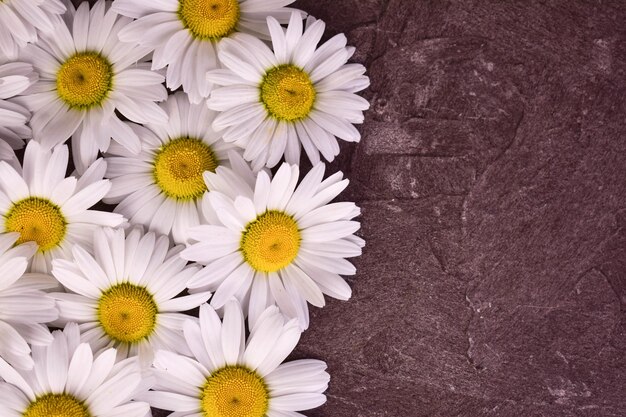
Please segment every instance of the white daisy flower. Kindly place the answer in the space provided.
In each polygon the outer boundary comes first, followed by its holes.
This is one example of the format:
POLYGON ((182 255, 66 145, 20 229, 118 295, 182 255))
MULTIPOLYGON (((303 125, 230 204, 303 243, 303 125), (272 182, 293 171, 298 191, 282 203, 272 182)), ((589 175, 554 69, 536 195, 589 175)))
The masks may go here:
POLYGON ((76 167, 80 173, 95 159, 99 150, 106 151, 112 138, 136 154, 140 151, 140 140, 132 129, 115 114, 115 109, 132 121, 140 123, 165 123, 168 115, 154 102, 164 100, 168 94, 162 84, 164 77, 160 74, 149 70, 149 64, 144 62, 149 49, 118 41, 118 32, 133 20, 119 15, 107 7, 111 4, 99 0, 90 11, 88 2, 83 2, 75 12, 70 3, 66 16, 70 23, 60 19, 56 20, 54 31, 49 35, 43 35, 38 43, 26 46, 20 56, 32 64, 40 74, 40 79, 20 100, 34 113, 31 122, 34 138, 48 148, 64 142, 71 136, 76 167))
POLYGON ((101 200, 110 188, 110 182, 102 179, 107 165, 101 158, 90 166, 82 177, 78 179, 72 176, 65 178, 70 153, 66 145, 60 145, 49 151, 43 150, 40 144, 31 140, 26 147, 22 171, 14 168, 4 161, 0 161, 0 232, 16 232, 20 234, 17 244, 32 241, 38 244, 38 250, 32 260, 31 270, 38 272, 49 272, 52 259, 70 257, 70 247, 77 242, 90 247, 92 231, 99 226, 118 226, 124 222, 124 218, 119 214, 88 209, 101 200))
MULTIPOLYGON (((24 107, 15 102, 12 98, 21 93, 37 81, 38 75, 30 64, 21 62, 12 62, 0 53, 0 160, 10 161, 13 166, 18 166, 19 162, 15 155, 14 150, 23 148, 23 140, 32 136, 30 128, 26 124, 30 118, 30 112, 24 107)), ((0 2, 0 11, 2 6, 0 2)))
POLYGON ((15 59, 18 55, 20 48, 25 46, 27 43, 36 41, 38 37, 36 32, 51 33, 54 27, 53 24, 55 17, 65 12, 66 9, 61 0, 5 0, 0 3, 0 54, 4 54, 11 59, 15 59))
POLYGON ((95 355, 88 344, 81 343, 78 328, 74 323, 62 330, 53 331, 51 344, 46 347, 33 347, 34 369, 27 371, 15 369, 0 358, 0 378, 5 381, 0 383, 0 414, 4 417, 140 417, 152 416, 148 402, 130 401, 149 389, 153 378, 142 377, 142 370, 136 357, 115 364, 116 353, 114 348, 95 355))
POLYGON ((139 19, 120 32, 120 39, 129 42, 135 42, 154 50, 152 69, 167 68, 167 86, 174 91, 182 85, 193 103, 198 103, 208 96, 212 85, 206 78, 206 72, 220 67, 215 49, 222 40, 238 32, 245 32, 260 38, 269 39, 269 32, 265 22, 266 16, 274 16, 286 24, 293 9, 283 7, 292 4, 294 0, 132 0, 114 0, 113 9, 123 15, 139 19))
POLYGON ((35 345, 46 345, 53 341, 47 329, 42 323, 46 323, 57 319, 58 313, 53 299, 47 296, 44 291, 56 287, 57 283, 53 278, 42 274, 25 273, 27 269, 29 261, 37 250, 37 245, 31 242, 15 246, 20 235, 16 233, 6 233, 0 235, 0 356, 14 367, 21 369, 31 369, 33 364, 28 343, 35 345))
POLYGON ((239 303, 233 300, 226 303, 223 324, 214 310, 207 305, 201 306, 199 323, 189 321, 185 323, 185 339, 194 356, 190 358, 165 351, 158 351, 154 365, 157 382, 153 390, 138 397, 158 408, 175 411, 171 416, 267 417, 303 416, 298 411, 315 408, 326 402, 323 392, 327 389, 330 378, 323 361, 306 359, 282 363, 296 345, 301 334, 296 320, 287 322, 274 306, 269 308, 261 315, 246 342, 243 316, 239 303))
POLYGON ((187 262, 180 257, 181 246, 171 248, 167 236, 157 236, 151 232, 144 235, 140 228, 135 228, 126 235, 123 229, 101 228, 95 232, 93 240, 94 257, 78 245, 72 248, 73 260, 54 260, 52 273, 64 287, 73 293, 51 293, 57 300, 61 320, 80 323, 82 341, 90 343, 94 351, 115 346, 120 357, 139 355, 142 365, 152 362, 154 349, 164 349, 186 353, 182 341, 182 323, 190 317, 179 312, 196 308, 211 296, 208 292, 179 297, 175 297, 185 290, 189 278, 200 269, 196 266, 186 266, 187 262))
POLYGON ((223 141, 220 136, 209 127, 216 114, 204 105, 190 103, 186 94, 181 92, 171 96, 161 105, 170 118, 166 125, 147 124, 146 128, 132 126, 142 142, 142 150, 137 156, 120 146, 111 146, 106 159, 108 167, 106 176, 111 179, 112 187, 104 201, 110 204, 118 204, 115 211, 124 215, 134 224, 143 224, 151 230, 163 234, 171 234, 176 244, 187 241, 187 229, 202 222, 200 208, 203 195, 207 189, 203 179, 203 173, 215 171, 218 166, 230 167, 233 157, 242 163, 233 162, 239 171, 242 164, 252 176, 250 169, 239 155, 239 149, 223 141))
POLYGON ((340 152, 336 138, 355 142, 360 140, 360 134, 352 123, 363 123, 363 111, 369 108, 367 100, 355 94, 369 85, 369 78, 363 75, 366 68, 359 64, 345 64, 354 52, 354 48, 346 46, 346 38, 343 34, 337 35, 316 49, 325 28, 325 23, 319 20, 312 22, 303 33, 303 24, 300 15, 293 13, 286 33, 274 17, 267 18, 274 51, 262 42, 242 33, 223 40, 219 46, 219 58, 225 69, 217 69, 207 73, 208 80, 223 87, 214 89, 207 103, 209 108, 223 112, 213 122, 214 130, 223 131, 224 141, 235 143, 245 148, 244 158, 253 162, 253 168, 276 166, 284 154, 287 163, 299 164, 301 145, 314 165, 320 161, 319 152, 330 162, 340 152))
POLYGON ((244 302, 252 327, 266 307, 276 304, 290 318, 297 317, 303 330, 307 328, 309 320, 307 302, 319 307, 325 306, 324 294, 344 301, 351 296, 350 287, 339 274, 351 275, 356 272, 354 266, 344 258, 360 255, 364 241, 352 234, 359 229, 360 223, 350 220, 360 214, 359 208, 352 202, 329 203, 349 184, 339 172, 322 181, 325 168, 321 163, 312 168, 296 189, 300 169, 284 163, 271 181, 265 172, 259 172, 253 196, 240 196, 232 199, 217 191, 210 192, 208 198, 219 219, 220 224, 199 226, 190 229, 190 238, 196 241, 181 253, 182 258, 208 265, 189 281, 188 287, 215 290, 210 305, 220 309, 232 295, 244 302))

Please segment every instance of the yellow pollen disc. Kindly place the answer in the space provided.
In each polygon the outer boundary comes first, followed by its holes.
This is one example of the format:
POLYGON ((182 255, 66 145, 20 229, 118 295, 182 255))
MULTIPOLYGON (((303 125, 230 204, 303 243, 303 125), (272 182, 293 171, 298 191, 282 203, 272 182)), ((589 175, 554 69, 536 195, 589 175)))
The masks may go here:
POLYGON ((239 366, 228 366, 214 373, 210 376, 202 389, 201 398, 201 405, 204 415, 208 417, 264 417, 268 409, 269 395, 265 382, 254 372, 239 366))
POLYGON ((157 306, 152 295, 143 287, 128 283, 119 283, 103 292, 98 302, 97 315, 100 324, 107 335, 112 339, 118 342, 129 343, 139 342, 152 334, 156 324, 157 306))
POLYGON ((252 222, 247 225, 243 233, 240 246, 244 258, 253 269, 263 272, 275 272, 287 266, 294 260, 298 253, 301 239, 299 228, 293 217, 280 211, 267 211, 252 222))
POLYGON ((98 105, 102 103, 112 88, 113 74, 113 70, 112 66, 107 59, 98 53, 94 52, 82 52, 74 55, 65 61, 57 73, 56 84, 58 95, 70 108, 85 109, 98 105))
POLYGON ((82 403, 69 394, 54 394, 50 393, 39 397, 35 401, 31 402, 27 409, 23 412, 23 417, 90 417, 87 407, 82 403))
POLYGON ((195 38, 203 40, 209 40, 216 41, 233 33, 235 30, 240 18, 240 8, 238 0, 179 0, 178 18, 182 21, 184 27, 188 29, 195 38))
POLYGON ((32 241, 36 242, 39 246, 39 251, 45 251, 53 248, 57 246, 63 241, 66 231, 67 223, 59 207, 47 199, 35 197, 29 197, 18 202, 14 203, 5 216, 5 230, 8 232, 19 232, 20 236, 16 244, 32 241))
POLYGON ((218 161, 210 146, 200 140, 191 138, 179 138, 171 141, 164 145, 157 151, 154 162, 154 176, 156 184, 168 197, 179 200, 195 200, 202 196, 207 189, 203 177, 205 171, 214 172, 218 165, 218 161))
POLYGON ((316 92, 314 86, 307 73, 293 65, 285 64, 271 69, 267 71, 260 86, 260 99, 265 106, 270 116, 274 117, 275 119, 289 121, 299 120, 307 117, 311 111, 315 102, 316 92))

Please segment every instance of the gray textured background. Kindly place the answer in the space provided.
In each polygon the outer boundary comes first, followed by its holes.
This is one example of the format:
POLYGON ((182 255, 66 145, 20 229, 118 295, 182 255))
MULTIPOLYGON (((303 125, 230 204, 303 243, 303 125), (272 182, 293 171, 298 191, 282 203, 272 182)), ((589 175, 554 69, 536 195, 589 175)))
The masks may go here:
POLYGON ((327 21, 329 35, 344 31, 358 50, 354 58, 368 67, 373 86, 364 94, 371 102, 360 145, 345 147, 332 168, 343 170, 353 181, 343 199, 354 199, 363 209, 361 233, 369 242, 362 257, 356 260, 358 275, 349 279, 355 294, 349 302, 330 301, 326 309, 313 311, 312 324, 293 356, 326 359, 332 378, 327 405, 306 415, 335 417, 502 416, 623 416, 626 408, 625 318, 626 286, 626 139, 625 117, 626 1, 520 1, 298 0, 295 5, 327 21))

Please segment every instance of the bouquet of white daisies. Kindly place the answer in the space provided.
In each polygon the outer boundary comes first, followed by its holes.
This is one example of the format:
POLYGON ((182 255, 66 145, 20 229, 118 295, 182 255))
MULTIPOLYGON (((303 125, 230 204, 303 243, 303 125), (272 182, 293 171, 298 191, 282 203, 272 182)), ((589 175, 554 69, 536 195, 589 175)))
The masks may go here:
POLYGON ((365 241, 357 237, 359 208, 352 202, 332 202, 348 185, 341 172, 327 174, 322 159, 332 161, 340 149, 338 139, 355 142, 361 139, 354 125, 361 123, 369 102, 356 94, 370 84, 363 65, 347 63, 354 51, 341 33, 320 44, 325 23, 289 6, 294 0, 126 0, 83 2, 78 8, 63 0, 3 0, 0 9, 0 417, 150 417, 152 407, 172 411, 171 417, 288 417, 323 404, 330 377, 322 360, 305 359, 284 362, 309 324, 309 304, 323 308, 326 295, 347 301, 352 291, 342 276, 356 273, 348 258, 359 256, 365 241), (115 206, 112 212, 95 209, 102 202, 115 206), (303 173, 299 167, 302 158, 312 168, 303 173))

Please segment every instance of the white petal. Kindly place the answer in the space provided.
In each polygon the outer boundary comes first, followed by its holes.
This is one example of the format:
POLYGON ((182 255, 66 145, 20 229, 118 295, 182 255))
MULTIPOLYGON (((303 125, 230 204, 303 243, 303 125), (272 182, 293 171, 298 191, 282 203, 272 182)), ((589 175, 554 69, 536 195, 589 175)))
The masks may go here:
POLYGON ((157 408, 182 412, 191 412, 200 410, 200 402, 198 398, 193 398, 185 395, 168 392, 158 391, 151 391, 140 396, 139 398, 150 403, 151 406, 157 408))
POLYGON ((271 407, 278 410, 293 411, 308 410, 320 406, 326 402, 326 396, 318 393, 299 393, 295 394, 290 394, 278 397, 271 398, 271 407))
POLYGON ((90 346, 84 342, 75 350, 68 368, 67 381, 66 388, 68 393, 77 393, 87 380, 93 364, 93 355, 90 346))
POLYGON ((290 281, 298 290, 302 297, 306 299, 310 303, 318 307, 323 307, 325 304, 323 293, 314 281, 307 274, 294 264, 286 266, 285 270, 280 273, 284 281, 290 281))
POLYGON ((47 365, 47 374, 50 388, 54 392, 61 392, 64 390, 67 379, 69 361, 69 357, 67 345, 67 341, 60 331, 53 332, 54 339, 50 346, 47 349, 47 355, 46 359, 47 365))
POLYGON ((277 310, 276 313, 264 316, 255 324, 253 333, 249 338, 243 358, 244 363, 254 371, 262 364, 265 359, 274 348, 282 333, 283 327, 283 317, 277 310))
POLYGON ((235 300, 231 300, 225 304, 224 311, 224 316, 222 330, 222 348, 224 353, 224 357, 227 365, 236 365, 244 350, 245 331, 243 314, 239 302, 235 300))
POLYGON ((227 301, 237 293, 240 288, 249 289, 251 284, 254 273, 247 263, 243 263, 233 271, 220 285, 211 299, 211 305, 216 308, 220 308, 227 303, 227 301))
POLYGON ((159 312, 164 312, 187 311, 197 307, 201 304, 207 301, 210 297, 211 293, 209 292, 203 292, 186 296, 173 298, 173 299, 160 303, 159 308, 159 312))

